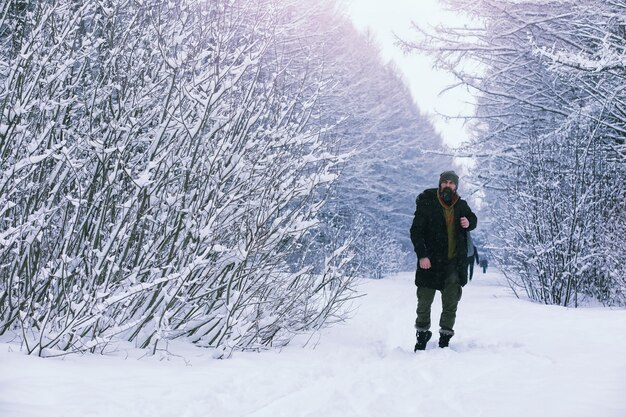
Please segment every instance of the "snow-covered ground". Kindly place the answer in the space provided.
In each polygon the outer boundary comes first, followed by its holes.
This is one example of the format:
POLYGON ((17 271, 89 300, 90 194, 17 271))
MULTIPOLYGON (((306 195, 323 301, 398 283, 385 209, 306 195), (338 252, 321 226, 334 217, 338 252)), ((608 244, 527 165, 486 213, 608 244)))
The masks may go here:
MULTIPOLYGON (((602 308, 571 309, 542 305, 514 298, 497 272, 479 273, 465 289, 456 326, 457 333, 448 349, 436 348, 436 334, 425 352, 413 353, 415 296, 411 272, 381 281, 364 281, 360 289, 368 295, 357 301, 353 319, 317 335, 304 347, 307 338, 301 337, 281 352, 235 353, 230 360, 214 360, 207 350, 180 345, 170 346, 172 355, 138 358, 141 352, 121 350, 110 356, 89 355, 47 359, 26 356, 18 351, 20 347, 5 340, 0 345, 0 417, 131 417, 209 417, 261 416, 362 417, 439 417, 516 417, 539 416, 562 417, 626 417, 626 310, 602 308)), ((441 304, 435 304, 432 322, 437 323, 441 304)))

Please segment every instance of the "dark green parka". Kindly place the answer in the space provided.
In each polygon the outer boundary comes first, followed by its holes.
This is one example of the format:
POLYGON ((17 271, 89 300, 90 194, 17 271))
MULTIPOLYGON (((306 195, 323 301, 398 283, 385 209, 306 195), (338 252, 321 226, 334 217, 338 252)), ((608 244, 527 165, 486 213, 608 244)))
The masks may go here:
MULTIPOLYGON (((416 285, 441 290, 444 284, 446 267, 449 263, 448 258, 448 240, 447 229, 444 214, 444 210, 438 198, 437 188, 424 190, 416 199, 416 209, 410 232, 411 238, 418 260, 415 282, 416 285), (427 270, 419 268, 419 258, 429 257, 431 264, 431 268, 427 270)), ((477 227, 477 217, 471 210, 465 200, 459 198, 454 205, 454 224, 456 232, 456 258, 450 261, 456 264, 460 283, 463 287, 467 282, 467 233, 477 227), (466 217, 469 221, 469 226, 466 230, 460 226, 460 217, 466 217)))

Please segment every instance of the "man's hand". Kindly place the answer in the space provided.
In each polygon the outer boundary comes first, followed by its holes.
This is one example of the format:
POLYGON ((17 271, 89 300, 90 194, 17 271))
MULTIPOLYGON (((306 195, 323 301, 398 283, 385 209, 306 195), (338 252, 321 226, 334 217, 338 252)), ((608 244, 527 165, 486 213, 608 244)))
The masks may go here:
POLYGON ((460 223, 461 227, 465 229, 468 228, 470 224, 468 219, 465 217, 461 217, 460 219, 460 223))
POLYGON ((425 257, 426 258, 420 258, 419 260, 419 264, 421 269, 429 269, 431 268, 431 264, 429 258, 425 257))

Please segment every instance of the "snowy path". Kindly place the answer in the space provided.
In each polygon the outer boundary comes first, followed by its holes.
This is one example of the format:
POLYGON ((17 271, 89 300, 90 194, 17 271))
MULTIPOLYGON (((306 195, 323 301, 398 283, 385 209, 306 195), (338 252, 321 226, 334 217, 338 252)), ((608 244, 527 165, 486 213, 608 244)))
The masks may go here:
MULTIPOLYGON (((438 349, 434 336, 426 352, 412 353, 415 298, 411 274, 403 274, 394 279, 364 282, 361 289, 369 294, 358 301, 359 307, 353 319, 346 324, 325 331, 316 347, 300 347, 304 338, 280 352, 237 353, 228 361, 211 360, 205 350, 176 347, 189 363, 176 358, 159 362, 157 358, 125 359, 123 353, 117 356, 87 356, 45 360, 16 353, 16 345, 0 342, 0 417, 128 417, 132 416, 161 417, 281 417, 368 417, 420 417, 503 417, 529 416, 574 417, 626 417, 626 310, 599 308, 570 309, 540 305, 514 298, 508 289, 498 285, 499 276, 495 273, 479 274, 465 289, 451 349, 438 349)), ((436 323, 440 306, 436 303, 432 320, 436 323)))

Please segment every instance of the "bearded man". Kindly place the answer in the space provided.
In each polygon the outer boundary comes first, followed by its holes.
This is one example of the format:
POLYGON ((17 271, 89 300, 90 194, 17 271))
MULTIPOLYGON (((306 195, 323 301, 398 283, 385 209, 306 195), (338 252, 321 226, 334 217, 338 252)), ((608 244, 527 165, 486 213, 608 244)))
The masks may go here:
POLYGON ((431 307, 436 291, 441 291, 442 309, 439 324, 439 348, 448 347, 454 331, 457 309, 462 293, 462 288, 467 282, 467 233, 476 228, 477 218, 465 200, 461 199, 457 192, 460 177, 453 171, 445 171, 440 175, 438 188, 427 189, 417 197, 415 214, 410 231, 411 238, 418 260, 415 282, 417 289, 417 317, 415 323, 417 341, 414 351, 424 350, 432 335, 431 328, 431 307))

